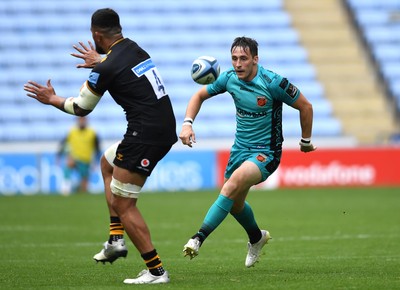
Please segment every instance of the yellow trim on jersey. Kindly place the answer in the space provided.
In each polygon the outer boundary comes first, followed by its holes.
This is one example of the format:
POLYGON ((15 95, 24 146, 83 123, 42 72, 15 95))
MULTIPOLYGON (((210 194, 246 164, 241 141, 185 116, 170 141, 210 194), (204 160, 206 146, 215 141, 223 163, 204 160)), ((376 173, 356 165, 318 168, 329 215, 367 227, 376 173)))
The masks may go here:
POLYGON ((99 97, 101 97, 103 96, 99 94, 91 89, 89 85, 88 86, 88 81, 87 81, 82 85, 83 86, 81 87, 86 86, 87 89, 93 94, 99 97))

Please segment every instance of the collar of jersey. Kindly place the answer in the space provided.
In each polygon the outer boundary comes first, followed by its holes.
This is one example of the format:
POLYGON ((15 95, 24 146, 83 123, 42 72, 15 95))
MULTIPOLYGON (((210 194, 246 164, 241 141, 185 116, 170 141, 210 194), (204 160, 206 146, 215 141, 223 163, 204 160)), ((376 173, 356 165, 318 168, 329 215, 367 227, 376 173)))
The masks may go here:
POLYGON ((121 38, 117 40, 111 45, 109 50, 107 54, 107 55, 112 51, 112 47, 117 44, 124 40, 126 38, 121 37, 123 38, 121 38))

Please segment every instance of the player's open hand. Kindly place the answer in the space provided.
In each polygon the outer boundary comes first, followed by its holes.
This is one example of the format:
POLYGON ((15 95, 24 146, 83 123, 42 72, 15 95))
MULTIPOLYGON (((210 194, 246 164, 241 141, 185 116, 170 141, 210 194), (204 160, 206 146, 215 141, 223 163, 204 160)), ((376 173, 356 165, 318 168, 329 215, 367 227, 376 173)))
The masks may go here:
POLYGON ((81 64, 79 64, 75 67, 80 68, 93 68, 96 64, 101 62, 101 58, 100 54, 96 51, 94 46, 91 41, 88 41, 89 46, 85 45, 83 42, 79 42, 80 46, 76 45, 72 45, 74 49, 80 53, 71 53, 72 56, 83 59, 85 63, 81 64))
POLYGON ((192 147, 192 143, 196 143, 195 134, 193 130, 191 125, 185 125, 183 126, 180 134, 179 137, 184 145, 189 145, 187 146, 192 147))
POLYGON ((33 81, 28 81, 28 83, 24 85, 24 90, 29 93, 26 95, 35 99, 44 104, 52 104, 52 99, 56 94, 54 89, 51 83, 50 78, 47 82, 46 86, 42 85, 39 84, 33 81))

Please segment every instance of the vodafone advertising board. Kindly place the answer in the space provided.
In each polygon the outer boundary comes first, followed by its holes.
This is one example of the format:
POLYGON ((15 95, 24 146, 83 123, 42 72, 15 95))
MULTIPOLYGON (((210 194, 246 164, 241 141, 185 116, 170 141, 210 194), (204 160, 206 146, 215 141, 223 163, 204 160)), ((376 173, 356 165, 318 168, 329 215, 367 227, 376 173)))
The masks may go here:
MULTIPOLYGON (((400 186, 400 148, 356 148, 352 149, 318 149, 317 151, 309 153, 303 153, 298 150, 284 150, 283 153, 281 163, 277 171, 264 183, 257 185, 257 187, 262 188, 292 187, 305 186, 313 187, 354 186, 400 186)), ((229 156, 229 151, 219 151, 217 157, 218 163, 217 167, 218 177, 218 185, 221 186, 223 182, 223 175, 229 156)))

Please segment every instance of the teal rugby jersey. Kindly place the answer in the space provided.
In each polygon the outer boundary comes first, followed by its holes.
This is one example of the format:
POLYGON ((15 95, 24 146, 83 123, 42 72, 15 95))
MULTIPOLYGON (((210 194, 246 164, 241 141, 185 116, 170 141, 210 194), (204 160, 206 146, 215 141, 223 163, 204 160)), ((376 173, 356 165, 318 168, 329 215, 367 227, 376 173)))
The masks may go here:
POLYGON ((282 104, 292 105, 296 101, 300 94, 299 90, 285 78, 258 65, 258 71, 256 76, 252 81, 246 82, 239 79, 233 69, 223 72, 214 83, 207 86, 207 92, 212 96, 226 92, 230 93, 234 101, 236 109, 236 123, 235 146, 242 148, 256 148, 275 151, 276 150, 281 150, 283 140, 282 125, 282 104))

